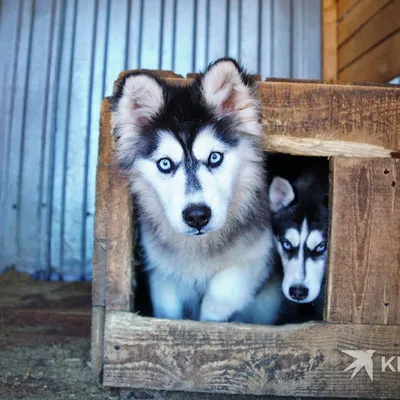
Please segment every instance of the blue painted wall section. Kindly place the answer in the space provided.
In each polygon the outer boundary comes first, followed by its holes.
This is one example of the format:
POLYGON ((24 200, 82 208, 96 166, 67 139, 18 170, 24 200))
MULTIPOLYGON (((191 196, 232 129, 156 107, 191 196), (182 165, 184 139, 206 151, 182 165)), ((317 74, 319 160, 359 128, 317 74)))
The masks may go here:
POLYGON ((87 280, 91 278, 91 268, 96 166, 100 103, 103 96, 111 94, 112 84, 120 71, 134 68, 167 69, 182 74, 199 71, 216 58, 228 55, 239 59, 251 72, 261 73, 263 77, 286 77, 317 79, 321 78, 321 0, 1 0, 0 5, 0 99, 2 114, 0 121, 0 272, 10 265, 44 279, 87 280))

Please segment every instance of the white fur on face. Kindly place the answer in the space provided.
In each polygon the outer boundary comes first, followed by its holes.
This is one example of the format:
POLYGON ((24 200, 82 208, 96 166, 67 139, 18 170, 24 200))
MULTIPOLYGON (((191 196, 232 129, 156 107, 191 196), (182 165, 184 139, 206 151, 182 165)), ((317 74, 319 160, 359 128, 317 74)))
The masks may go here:
POLYGON ((297 256, 290 258, 284 250, 281 243, 277 244, 279 253, 281 257, 284 273, 284 278, 282 284, 282 289, 286 298, 292 301, 300 303, 308 303, 314 301, 319 295, 325 271, 326 257, 326 252, 315 260, 311 258, 304 259, 304 249, 306 245, 310 251, 314 250, 320 243, 324 241, 322 233, 316 230, 309 232, 306 220, 304 220, 300 231, 294 228, 289 228, 285 235, 285 239, 289 241, 294 248, 299 248, 297 256), (289 289, 293 286, 303 286, 308 288, 308 295, 304 300, 298 301, 292 298, 289 293, 289 289))
MULTIPOLYGON (((236 148, 231 148, 216 138, 211 128, 205 128, 198 135, 193 144, 193 154, 200 163, 197 175, 202 189, 192 193, 186 193, 187 180, 188 178, 182 162, 184 153, 181 145, 175 137, 167 131, 159 132, 159 144, 151 159, 140 159, 135 163, 135 167, 141 175, 157 194, 158 199, 162 206, 164 214, 173 230, 179 234, 189 235, 198 233, 197 229, 189 227, 184 221, 182 213, 189 206, 195 204, 203 204, 211 208, 211 220, 202 230, 202 234, 218 230, 223 226, 226 221, 229 207, 233 194, 237 172, 240 162, 240 151, 236 148), (170 158, 179 168, 172 174, 164 174, 158 170, 157 161, 166 157, 170 158), (210 170, 206 165, 211 152, 219 152, 223 154, 223 163, 218 167, 210 170)), ((161 211, 156 214, 161 215, 161 211)))

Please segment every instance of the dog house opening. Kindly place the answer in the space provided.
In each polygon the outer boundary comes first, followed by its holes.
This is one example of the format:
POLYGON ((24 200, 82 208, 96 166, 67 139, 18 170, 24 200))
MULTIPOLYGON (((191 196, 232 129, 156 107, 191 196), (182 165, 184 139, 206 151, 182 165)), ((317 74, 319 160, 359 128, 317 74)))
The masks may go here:
MULTIPOLYGON (((326 270, 327 266, 329 215, 328 207, 329 187, 329 162, 327 158, 295 156, 275 153, 266 155, 266 184, 270 214, 271 237, 266 240, 266 246, 272 245, 272 259, 266 275, 255 290, 253 297, 248 300, 245 307, 232 313, 228 318, 221 322, 235 322, 255 324, 278 325, 323 320, 326 270)), ((134 280, 132 289, 134 296, 134 312, 141 316, 152 317, 170 318, 169 316, 157 315, 154 309, 154 293, 158 288, 149 279, 152 272, 148 265, 142 243, 145 239, 140 228, 140 220, 135 214, 135 227, 136 245, 134 251, 134 280)), ((174 306, 183 308, 172 319, 184 319, 201 320, 201 309, 208 283, 207 271, 197 271, 199 282, 186 288, 183 280, 179 287, 182 304, 174 306)), ((165 293, 160 296, 164 301, 177 301, 172 294, 165 293)), ((240 240, 241 231, 231 233, 231 241, 240 240)), ((165 258, 171 257, 173 249, 165 248, 165 258)), ((220 287, 214 286, 212 290, 224 290, 224 282, 220 281, 220 287)), ((240 287, 231 296, 241 296, 240 287)), ((245 276, 242 285, 246 285, 245 276)))

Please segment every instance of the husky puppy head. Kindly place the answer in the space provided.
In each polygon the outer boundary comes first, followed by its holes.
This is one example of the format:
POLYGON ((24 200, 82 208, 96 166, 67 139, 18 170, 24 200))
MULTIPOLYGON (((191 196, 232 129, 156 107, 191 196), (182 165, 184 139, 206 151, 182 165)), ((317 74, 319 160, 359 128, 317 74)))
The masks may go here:
POLYGON ((122 80, 113 96, 113 116, 117 140, 117 153, 121 167, 130 178, 133 192, 137 195, 142 219, 150 225, 153 233, 166 237, 172 234, 187 236, 209 234, 229 227, 232 221, 243 219, 251 206, 251 199, 256 197, 254 182, 262 177, 261 126, 259 122, 259 111, 255 95, 255 84, 233 59, 221 59, 212 64, 199 79, 185 86, 169 83, 144 72, 130 74, 122 80))
POLYGON ((311 179, 306 185, 303 179, 294 183, 294 188, 287 180, 280 177, 275 177, 270 186, 269 191, 272 216, 272 226, 277 248, 283 267, 284 276, 282 284, 283 293, 287 299, 299 303, 308 303, 314 301, 320 292, 324 277, 327 253, 328 218, 327 189, 324 185, 319 185, 311 179))

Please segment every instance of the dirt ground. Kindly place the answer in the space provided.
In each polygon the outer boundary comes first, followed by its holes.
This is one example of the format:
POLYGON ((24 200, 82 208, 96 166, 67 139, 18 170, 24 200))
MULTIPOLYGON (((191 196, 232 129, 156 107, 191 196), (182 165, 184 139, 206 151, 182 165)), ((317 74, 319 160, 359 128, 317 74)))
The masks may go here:
POLYGON ((85 400, 108 400, 158 399, 179 400, 183 399, 206 400, 223 400, 244 399, 248 400, 285 399, 274 397, 262 396, 226 395, 138 390, 105 388, 92 376, 90 366, 90 332, 91 288, 89 283, 53 283, 34 280, 28 275, 9 271, 0 275, 0 400, 24 399, 29 400, 66 400, 70 399, 85 400))

